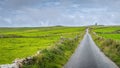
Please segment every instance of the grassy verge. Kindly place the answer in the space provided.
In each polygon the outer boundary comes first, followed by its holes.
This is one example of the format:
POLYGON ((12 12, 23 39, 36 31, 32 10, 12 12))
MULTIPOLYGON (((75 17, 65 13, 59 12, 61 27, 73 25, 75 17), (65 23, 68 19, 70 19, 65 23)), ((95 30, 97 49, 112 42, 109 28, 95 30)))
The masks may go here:
POLYGON ((82 38, 84 34, 84 32, 82 33, 81 34, 76 36, 73 38, 61 38, 60 41, 53 46, 47 49, 42 50, 38 55, 33 57, 33 62, 28 64, 24 64, 23 68, 62 68, 64 65, 68 60, 74 51, 77 47, 77 46, 79 43, 79 42, 82 38))
MULTIPOLYGON (((102 29, 100 29, 101 31, 98 30, 99 31, 99 33, 96 32, 94 32, 97 31, 95 27, 94 29, 91 29, 91 34, 93 38, 97 45, 98 45, 98 46, 101 49, 101 51, 103 51, 106 56, 107 56, 114 62, 118 65, 118 67, 120 67, 120 40, 118 39, 119 37, 117 39, 114 38, 116 35, 114 34, 114 36, 111 36, 111 34, 110 34, 111 32, 110 32, 110 29, 112 27, 106 29, 109 29, 108 31, 109 31, 109 33, 107 32, 107 30, 104 29, 104 31, 102 31, 102 29), (106 37, 106 34, 107 34, 107 37, 106 37), (105 33, 105 32, 107 32, 107 33, 105 33), (104 32, 104 31, 106 31, 104 32), (100 33, 102 33, 100 34, 100 33), (103 32, 103 33, 102 32, 103 32), (108 33, 108 34, 107 33, 108 33), (101 34, 102 34, 102 35, 101 34), (105 34, 105 35, 104 35, 105 34)), ((112 29, 115 29, 115 28, 112 28, 112 29)), ((114 30, 111 31, 113 32, 114 30)))

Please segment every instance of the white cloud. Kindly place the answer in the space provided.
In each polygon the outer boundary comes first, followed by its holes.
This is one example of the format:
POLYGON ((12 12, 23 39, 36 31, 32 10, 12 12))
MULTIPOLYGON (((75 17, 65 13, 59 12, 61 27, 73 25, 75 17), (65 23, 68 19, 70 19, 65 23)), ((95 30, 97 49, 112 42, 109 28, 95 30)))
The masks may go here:
POLYGON ((6 23, 12 24, 12 23, 11 19, 8 18, 4 18, 4 21, 8 22, 6 23))
POLYGON ((7 0, 3 2, 2 1, 2 6, 0 7, 0 26, 4 26, 2 24, 6 25, 7 26, 43 26, 60 25, 70 25, 74 26, 78 25, 90 25, 96 23, 94 22, 98 22, 100 24, 120 24, 120 19, 119 21, 120 15, 120 11, 119 13, 120 7, 119 9, 120 3, 120 1, 116 1, 112 0, 108 1, 109 0, 105 0, 105 2, 102 0, 73 0, 63 0, 57 1, 51 0, 53 1, 43 0, 7 0), (116 8, 113 8, 114 7, 116 8))

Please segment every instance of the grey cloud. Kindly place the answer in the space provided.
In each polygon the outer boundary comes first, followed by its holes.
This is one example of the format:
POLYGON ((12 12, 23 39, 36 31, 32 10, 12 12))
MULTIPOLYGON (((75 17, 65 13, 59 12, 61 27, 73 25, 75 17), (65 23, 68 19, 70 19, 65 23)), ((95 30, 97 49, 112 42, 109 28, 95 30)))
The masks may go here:
POLYGON ((0 27, 12 26, 11 25, 11 21, 9 20, 10 19, 4 18, 0 16, 0 27))
POLYGON ((35 5, 41 5, 45 6, 45 3, 47 5, 48 4, 52 5, 49 3, 56 2, 53 4, 58 5, 60 3, 56 1, 58 0, 3 0, 1 1, 0 2, 1 6, 7 9, 19 9, 23 7, 33 7, 35 5))
POLYGON ((118 0, 2 0, 4 1, 0 1, 1 6, 0 9, 0 26, 43 26, 60 25, 70 25, 75 26, 86 25, 90 25, 96 23, 94 22, 98 22, 100 24, 106 24, 104 25, 110 24, 108 25, 115 24, 120 24, 120 19, 119 21, 120 15, 120 11, 119 13, 120 7, 119 9, 120 3, 120 1, 118 0))

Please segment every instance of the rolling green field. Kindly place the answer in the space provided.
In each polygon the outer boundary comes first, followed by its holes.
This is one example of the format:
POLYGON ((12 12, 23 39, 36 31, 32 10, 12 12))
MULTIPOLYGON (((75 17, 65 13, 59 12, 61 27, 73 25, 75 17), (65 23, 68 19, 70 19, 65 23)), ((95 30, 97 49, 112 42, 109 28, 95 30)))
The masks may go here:
POLYGON ((95 32, 99 35, 101 36, 109 39, 120 40, 120 26, 113 26, 109 27, 99 27, 95 28, 94 32, 95 32))
POLYGON ((104 53, 106 56, 107 56, 118 65, 119 68, 120 66, 120 26, 109 26, 105 27, 93 27, 92 29, 92 33, 91 33, 94 40, 98 46, 104 53))
POLYGON ((81 33, 84 33, 82 32, 86 29, 83 27, 58 27, 54 26, 56 27, 43 27, 27 28, 0 28, 0 64, 12 63, 13 60, 17 58, 22 58, 27 57, 33 55, 39 50, 41 50, 51 47, 61 39, 59 38, 72 38, 81 33))

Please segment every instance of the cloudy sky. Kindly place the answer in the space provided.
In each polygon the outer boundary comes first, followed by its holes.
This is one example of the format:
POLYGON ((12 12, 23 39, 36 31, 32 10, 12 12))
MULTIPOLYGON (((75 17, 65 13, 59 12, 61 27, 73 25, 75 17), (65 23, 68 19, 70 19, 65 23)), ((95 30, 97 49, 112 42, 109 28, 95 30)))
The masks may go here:
POLYGON ((0 27, 13 27, 20 26, 18 27, 24 26, 22 27, 40 26, 49 26, 58 25, 73 26, 90 25, 94 24, 96 22, 100 24, 107 25, 120 25, 120 0, 0 0, 0 27))

